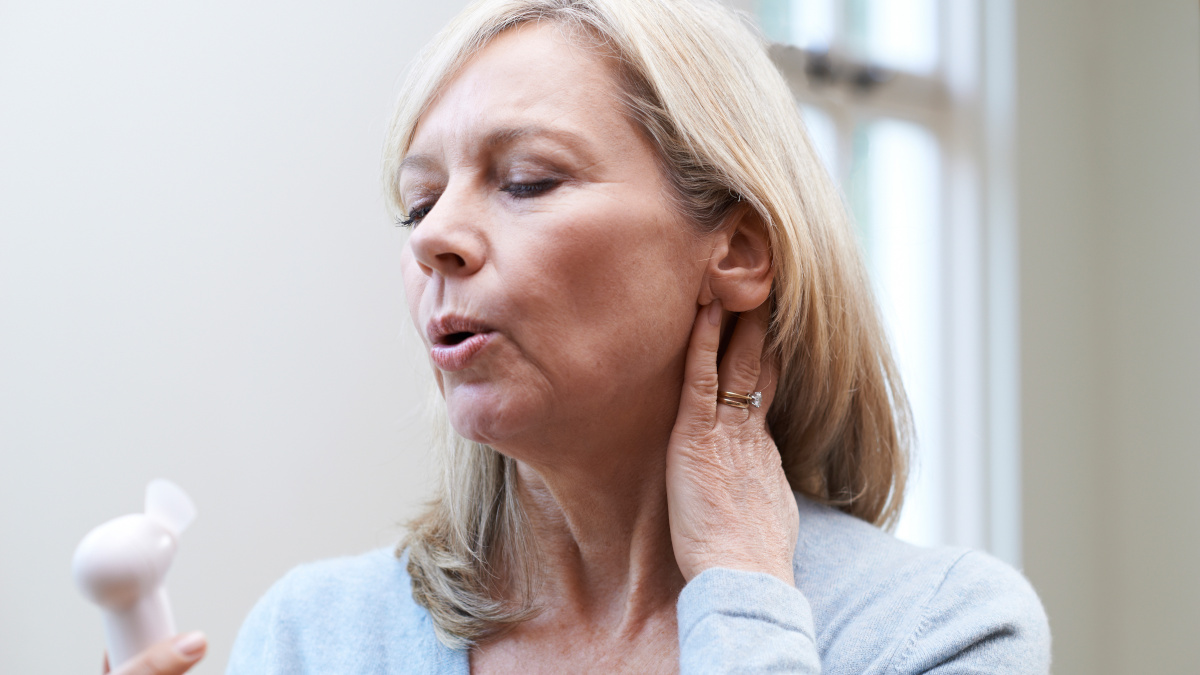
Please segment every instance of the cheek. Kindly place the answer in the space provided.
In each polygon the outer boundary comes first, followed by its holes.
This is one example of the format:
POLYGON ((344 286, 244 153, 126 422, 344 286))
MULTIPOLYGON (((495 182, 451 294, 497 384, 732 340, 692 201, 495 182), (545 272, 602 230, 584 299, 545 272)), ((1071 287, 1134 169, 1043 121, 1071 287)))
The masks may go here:
POLYGON ((565 298, 578 310, 585 313, 625 307, 635 301, 652 300, 665 292, 673 295, 692 285, 689 279, 697 266, 686 261, 700 257, 695 250, 695 239, 668 218, 669 214, 660 208, 630 209, 626 204, 657 201, 640 194, 632 197, 583 199, 551 224, 548 231, 532 233, 521 249, 530 253, 525 263, 538 268, 532 275, 543 280, 542 285, 565 298))
POLYGON ((575 223, 569 233, 533 238, 521 247, 521 260, 515 260, 501 275, 513 291, 513 299, 524 305, 522 313, 538 317, 540 323, 554 326, 542 335, 572 336, 566 347, 591 334, 598 339, 623 317, 622 311, 637 297, 639 265, 632 258, 640 243, 620 240, 620 233, 575 223))
POLYGON ((611 374, 615 368, 632 375, 631 369, 640 369, 647 374, 669 366, 675 359, 680 333, 685 344, 693 320, 702 271, 694 238, 671 225, 658 223, 651 217, 607 220, 575 224, 569 237, 545 237, 522 248, 539 254, 525 259, 519 285, 531 291, 527 312, 538 314, 543 329, 531 337, 541 343, 535 351, 566 362, 562 364, 569 375, 592 371, 611 374))

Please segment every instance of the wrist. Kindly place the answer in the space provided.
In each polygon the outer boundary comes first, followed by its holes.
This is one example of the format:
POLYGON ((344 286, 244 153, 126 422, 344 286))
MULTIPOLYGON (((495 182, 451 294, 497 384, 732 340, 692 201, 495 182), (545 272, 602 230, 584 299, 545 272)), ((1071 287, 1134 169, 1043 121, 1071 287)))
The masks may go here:
POLYGON ((776 578, 791 587, 795 587, 795 578, 791 560, 769 562, 763 559, 756 559, 745 556, 719 556, 700 561, 686 569, 680 568, 686 582, 689 582, 697 576, 709 569, 717 568, 766 574, 776 578))

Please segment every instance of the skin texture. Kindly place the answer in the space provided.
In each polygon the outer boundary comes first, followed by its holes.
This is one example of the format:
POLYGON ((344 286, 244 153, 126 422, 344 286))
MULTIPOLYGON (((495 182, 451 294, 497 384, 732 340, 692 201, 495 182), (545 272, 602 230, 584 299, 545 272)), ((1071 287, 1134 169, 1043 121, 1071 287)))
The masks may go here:
POLYGON ((419 122, 399 183, 414 227, 402 257, 408 308, 419 329, 448 314, 470 318, 490 328, 490 341, 464 369, 435 372, 456 431, 518 460, 520 496, 543 554, 538 616, 471 652, 473 672, 561 672, 581 665, 608 672, 673 672, 678 666, 674 602, 685 581, 714 566, 763 571, 790 583, 798 514, 764 419, 774 388, 775 368, 761 359, 771 281, 769 246, 761 224, 750 211, 736 212, 718 232, 702 235, 676 212, 651 145, 620 109, 612 64, 552 25, 524 25, 500 34, 453 78, 419 122), (764 391, 764 408, 744 410, 716 404, 717 390, 764 391), (717 368, 722 324, 737 321, 725 357, 717 368))

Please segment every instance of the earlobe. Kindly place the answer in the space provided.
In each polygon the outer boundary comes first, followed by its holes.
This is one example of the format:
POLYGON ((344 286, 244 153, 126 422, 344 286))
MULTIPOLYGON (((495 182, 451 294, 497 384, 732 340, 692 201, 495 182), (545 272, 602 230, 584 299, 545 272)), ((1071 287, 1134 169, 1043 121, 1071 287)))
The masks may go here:
POLYGON ((720 299, 724 307, 731 312, 749 311, 763 304, 769 296, 773 279, 773 271, 770 241, 764 222, 755 210, 747 206, 734 212, 715 243, 698 300, 700 304, 707 304, 714 299, 720 299))

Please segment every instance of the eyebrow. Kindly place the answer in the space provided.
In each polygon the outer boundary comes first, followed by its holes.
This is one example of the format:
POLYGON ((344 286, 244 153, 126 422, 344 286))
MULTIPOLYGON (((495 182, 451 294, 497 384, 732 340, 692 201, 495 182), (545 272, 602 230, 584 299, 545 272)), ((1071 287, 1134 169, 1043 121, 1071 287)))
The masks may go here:
POLYGON ((542 126, 504 127, 493 131, 485 138, 485 145, 490 148, 496 148, 505 146, 522 139, 532 137, 544 137, 559 141, 568 145, 577 146, 586 144, 583 137, 569 130, 542 126))
MULTIPOLYGON (((484 138, 483 145, 489 150, 493 150, 507 146, 522 139, 534 137, 542 137, 555 140, 576 150, 581 150, 586 144, 586 140, 580 135, 568 130, 542 126, 521 126, 519 127, 501 127, 492 131, 484 138)), ((430 155, 417 154, 407 156, 400 162, 398 173, 402 173, 408 168, 427 170, 432 170, 437 164, 430 155)))

